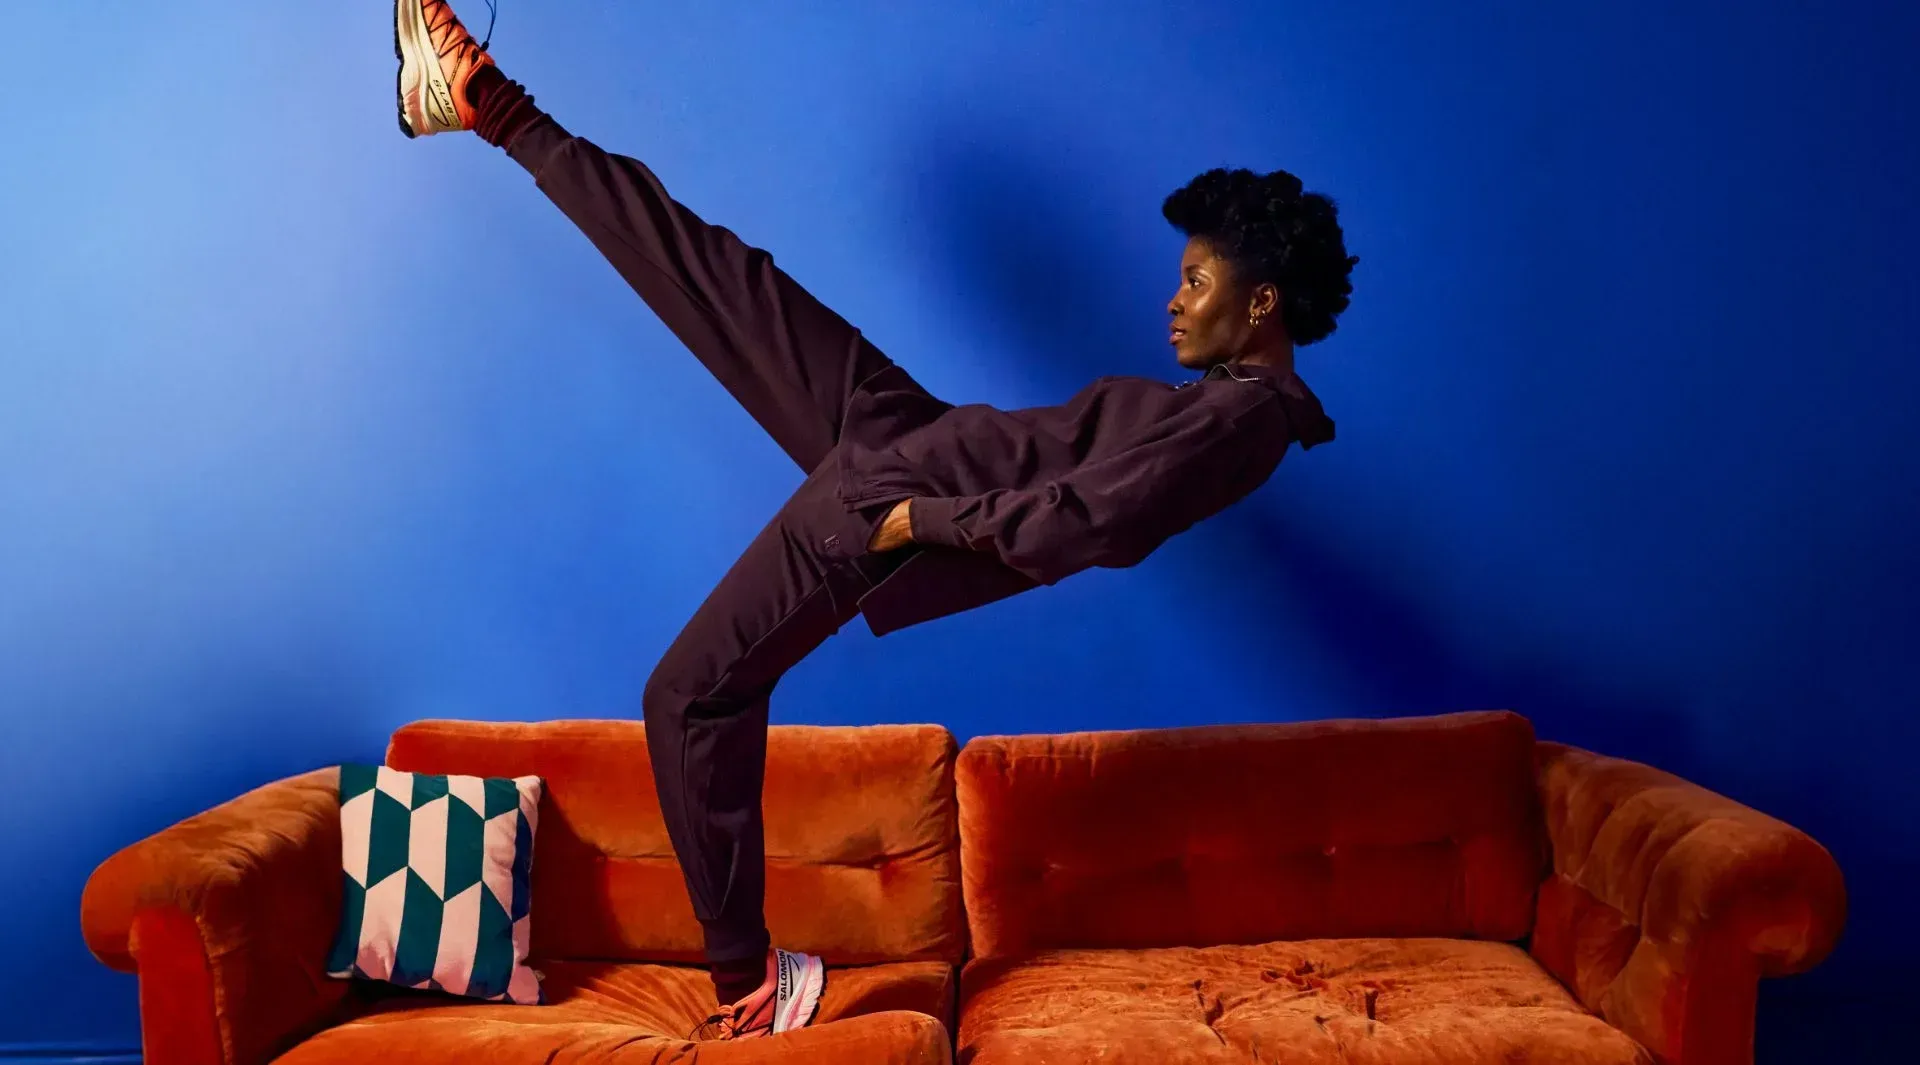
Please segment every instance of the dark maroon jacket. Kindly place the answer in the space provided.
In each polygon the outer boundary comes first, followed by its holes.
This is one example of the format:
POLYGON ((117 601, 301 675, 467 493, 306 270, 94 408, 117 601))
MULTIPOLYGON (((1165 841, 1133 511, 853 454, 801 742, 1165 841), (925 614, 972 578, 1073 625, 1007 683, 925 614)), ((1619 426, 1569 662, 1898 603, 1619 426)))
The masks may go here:
POLYGON ((896 367, 863 384, 850 403, 840 442, 840 498, 850 511, 911 498, 913 547, 903 562, 860 600, 860 608, 876 635, 965 610, 1098 566, 1115 568, 1136 565, 1166 540, 1246 496, 1268 479, 1292 443, 1308 448, 1334 439, 1334 424, 1299 376, 1254 365, 1227 364, 1181 386, 1129 375, 1099 378, 1063 405, 1007 411, 983 405, 951 406, 930 397, 896 367))

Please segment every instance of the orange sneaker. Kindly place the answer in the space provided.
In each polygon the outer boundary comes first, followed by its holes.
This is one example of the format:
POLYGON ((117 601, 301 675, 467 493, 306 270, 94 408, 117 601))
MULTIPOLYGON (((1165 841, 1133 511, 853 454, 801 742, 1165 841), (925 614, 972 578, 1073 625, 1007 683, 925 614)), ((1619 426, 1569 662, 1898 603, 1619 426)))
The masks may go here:
POLYGON ((765 1037, 804 1027, 813 1020, 825 982, 825 969, 819 957, 776 949, 769 951, 766 981, 756 991, 734 1004, 724 1006, 691 1034, 693 1039, 722 1041, 765 1037))
POLYGON ((484 43, 476 43, 445 0, 395 0, 395 54, 400 63, 396 86, 400 129, 408 138, 471 129, 476 111, 466 96, 467 83, 476 70, 495 64, 484 43))

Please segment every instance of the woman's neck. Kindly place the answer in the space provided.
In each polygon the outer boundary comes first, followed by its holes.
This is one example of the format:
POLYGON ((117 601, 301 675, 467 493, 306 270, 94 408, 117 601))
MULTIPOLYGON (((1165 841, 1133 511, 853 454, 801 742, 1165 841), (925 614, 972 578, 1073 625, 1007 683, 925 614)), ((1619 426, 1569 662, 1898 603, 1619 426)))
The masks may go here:
POLYGON ((1275 342, 1265 344, 1236 356, 1228 361, 1232 363, 1258 365, 1289 374, 1293 372, 1294 360, 1294 347, 1290 340, 1282 339, 1275 342))

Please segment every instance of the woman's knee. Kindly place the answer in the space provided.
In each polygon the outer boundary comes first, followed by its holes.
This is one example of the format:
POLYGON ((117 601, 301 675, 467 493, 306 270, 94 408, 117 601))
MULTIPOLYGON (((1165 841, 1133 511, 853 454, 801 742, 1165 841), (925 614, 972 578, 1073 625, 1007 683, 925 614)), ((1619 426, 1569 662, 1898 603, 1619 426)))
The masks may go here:
POLYGON ((668 668, 665 662, 651 673, 643 689, 642 698, 643 717, 649 722, 685 721, 689 706, 695 699, 689 679, 683 672, 668 668))
POLYGON ((655 669, 643 690, 643 713, 646 720, 682 725, 689 720, 711 720, 727 718, 752 709, 761 692, 736 693, 725 690, 727 685, 663 666, 655 669))

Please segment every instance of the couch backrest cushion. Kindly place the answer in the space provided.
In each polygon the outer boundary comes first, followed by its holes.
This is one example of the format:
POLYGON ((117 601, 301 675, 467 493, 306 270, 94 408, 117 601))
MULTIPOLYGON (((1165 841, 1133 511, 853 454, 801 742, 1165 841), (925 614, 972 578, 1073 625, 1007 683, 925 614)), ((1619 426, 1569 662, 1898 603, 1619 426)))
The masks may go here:
POLYGON ((1533 731, 1525 718, 1503 711, 1420 718, 1223 726, 1066 735, 976 738, 956 763, 965 897, 974 949, 982 957, 1053 948, 1138 948, 1361 936, 1439 936, 1514 940, 1526 936, 1545 857, 1532 778, 1533 731))
MULTIPOLYGON (((778 725, 769 731, 766 776, 767 916, 776 942, 841 965, 904 960, 961 960, 965 950, 952 776, 956 743, 948 730, 935 726, 812 727, 778 725)), ((642 723, 635 721, 561 721, 529 724, 429 721, 405 726, 391 738, 387 764, 405 771, 501 776, 539 775, 547 782, 533 864, 532 957, 687 962, 701 960, 702 938, 660 813, 642 723)))

